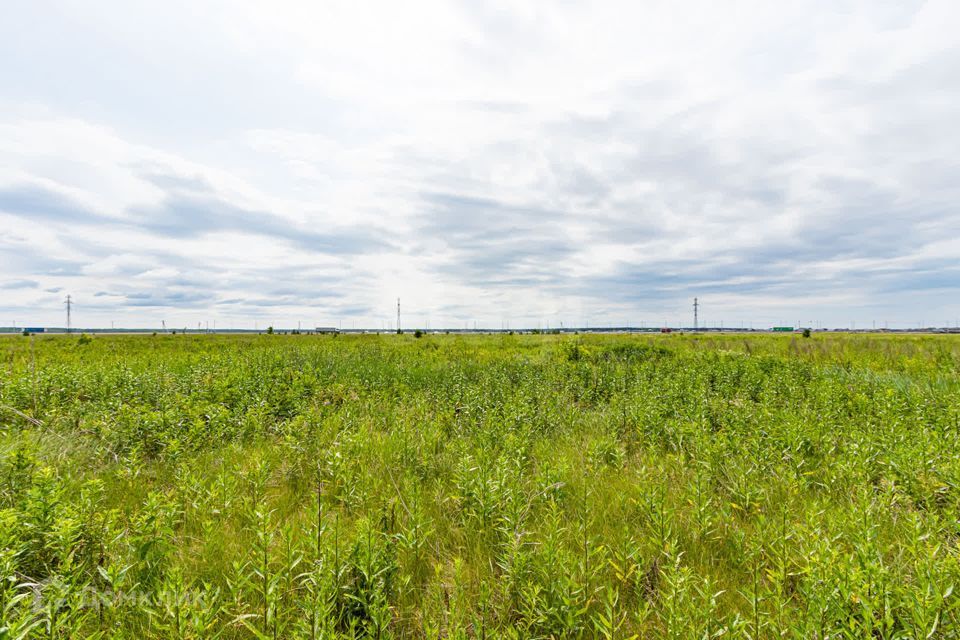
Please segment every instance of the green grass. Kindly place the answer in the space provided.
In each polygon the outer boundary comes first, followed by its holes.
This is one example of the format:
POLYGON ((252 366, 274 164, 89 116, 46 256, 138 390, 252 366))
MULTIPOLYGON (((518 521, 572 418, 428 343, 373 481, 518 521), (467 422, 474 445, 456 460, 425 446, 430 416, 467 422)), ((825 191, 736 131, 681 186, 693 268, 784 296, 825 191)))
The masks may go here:
POLYGON ((960 638, 960 409, 960 342, 955 337, 674 335, 666 336, 160 336, 41 336, 0 338, 0 638, 960 638))

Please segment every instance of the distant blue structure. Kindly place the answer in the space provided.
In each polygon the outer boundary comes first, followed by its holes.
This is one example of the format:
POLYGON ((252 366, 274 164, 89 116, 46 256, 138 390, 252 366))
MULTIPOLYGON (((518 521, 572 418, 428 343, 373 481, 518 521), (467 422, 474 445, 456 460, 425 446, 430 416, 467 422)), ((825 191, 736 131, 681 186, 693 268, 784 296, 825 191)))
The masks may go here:
POLYGON ((28 327, 23 329, 25 330, 23 331, 30 333, 43 333, 45 332, 45 328, 41 327, 37 328, 38 327, 32 328, 28 327))

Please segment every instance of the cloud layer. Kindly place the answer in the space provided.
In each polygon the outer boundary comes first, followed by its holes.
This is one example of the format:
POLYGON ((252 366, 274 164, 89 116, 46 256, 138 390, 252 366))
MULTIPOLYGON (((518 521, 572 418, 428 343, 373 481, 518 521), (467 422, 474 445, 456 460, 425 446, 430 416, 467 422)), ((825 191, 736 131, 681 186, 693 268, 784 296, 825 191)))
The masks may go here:
POLYGON ((0 34, 0 324, 63 324, 63 296, 73 295, 80 325, 179 326, 329 325, 389 327, 399 295, 410 326, 688 323, 693 296, 700 298, 706 323, 953 324, 960 318, 960 136, 955 119, 960 110, 960 9, 955 2, 837 2, 789 7, 780 3, 448 3, 232 2, 199 3, 25 2, 9 10, 0 34))

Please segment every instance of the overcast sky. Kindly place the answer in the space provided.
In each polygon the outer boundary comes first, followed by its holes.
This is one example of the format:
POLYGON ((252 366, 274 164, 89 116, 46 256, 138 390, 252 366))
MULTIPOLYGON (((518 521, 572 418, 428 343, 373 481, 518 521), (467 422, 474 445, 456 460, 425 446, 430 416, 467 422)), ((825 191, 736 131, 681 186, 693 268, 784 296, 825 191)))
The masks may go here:
POLYGON ((74 296, 74 325, 210 326, 393 326, 397 296, 403 299, 405 324, 435 327, 690 323, 695 295, 709 324, 954 324, 960 312, 960 2, 712 2, 317 2, 36 0, 5 3, 0 28, 0 325, 63 325, 65 295, 74 296))

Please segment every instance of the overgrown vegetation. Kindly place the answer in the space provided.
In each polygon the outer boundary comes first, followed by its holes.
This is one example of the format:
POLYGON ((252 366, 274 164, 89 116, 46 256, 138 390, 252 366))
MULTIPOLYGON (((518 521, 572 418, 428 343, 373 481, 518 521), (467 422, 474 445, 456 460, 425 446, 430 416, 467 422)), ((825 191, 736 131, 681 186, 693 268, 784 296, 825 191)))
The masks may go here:
POLYGON ((960 342, 950 337, 833 336, 468 336, 161 336, 41 336, 0 338, 0 638, 960 638, 960 523, 960 342))

